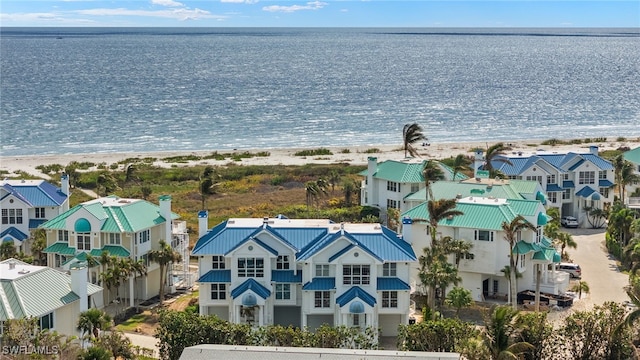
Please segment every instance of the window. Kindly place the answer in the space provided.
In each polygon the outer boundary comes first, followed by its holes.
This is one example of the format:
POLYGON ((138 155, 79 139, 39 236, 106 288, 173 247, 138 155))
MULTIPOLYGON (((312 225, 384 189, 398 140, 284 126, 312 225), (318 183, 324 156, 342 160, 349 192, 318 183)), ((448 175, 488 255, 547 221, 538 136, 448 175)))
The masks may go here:
POLYGON ((548 200, 552 203, 556 203, 557 201, 557 193, 555 192, 548 192, 547 195, 548 200))
POLYGON ((414 183, 412 183, 411 186, 411 193, 413 193, 418 192, 420 188, 420 184, 414 183))
POLYGON ((594 184, 595 182, 595 175, 593 171, 580 171, 579 174, 579 184, 594 184))
POLYGON ((318 277, 329 277, 329 265, 327 264, 321 264, 323 265, 317 264, 315 267, 315 276, 318 277))
POLYGON ((54 258, 55 267, 59 267, 64 263, 67 261, 66 257, 62 255, 58 254, 56 254, 55 253, 54 258))
POLYGON ((121 245, 121 234, 119 233, 110 233, 109 236, 109 244, 114 245, 121 245))
POLYGON ((212 256, 212 269, 225 269, 225 261, 223 256, 212 256))
POLYGON ((42 330, 47 329, 51 329, 54 327, 54 323, 53 312, 48 314, 41 317, 39 321, 40 329, 42 330))
POLYGON ((276 284, 275 288, 275 292, 276 300, 287 300, 291 299, 291 289, 290 284, 276 284))
POLYGON ((22 213, 22 209, 2 209, 2 224, 22 224, 23 222, 22 213))
POLYGON ((360 314, 353 314, 353 326, 355 327, 359 327, 360 325, 360 314))
POLYGON ((603 197, 609 197, 609 189, 607 188, 601 188, 600 187, 599 192, 603 197))
POLYGON ((526 257, 524 254, 520 256, 520 267, 524 268, 526 265, 525 263, 526 257))
POLYGON ((315 296, 314 307, 319 308, 329 308, 330 306, 330 291, 315 291, 315 296))
POLYGON ((226 298, 226 284, 220 283, 212 283, 211 285, 210 283, 211 289, 211 300, 225 300, 226 298))
POLYGON ((536 181, 542 185, 542 176, 526 176, 526 180, 529 181, 536 181))
POLYGON ((238 258, 238 277, 264 277, 264 258, 238 258))
POLYGON ((69 232, 65 230, 58 230, 58 241, 60 242, 64 242, 68 243, 69 241, 69 232))
POLYGON ((45 208, 35 208, 35 218, 37 219, 41 219, 45 218, 45 208))
POLYGON ((493 280, 493 293, 496 294, 499 292, 499 281, 497 280, 493 280))
POLYGON ((389 181, 387 181, 387 190, 389 191, 396 192, 400 192, 400 184, 395 182, 389 181))
POLYGON ((80 250, 84 250, 86 251, 91 250, 91 238, 90 233, 78 233, 76 238, 77 240, 77 249, 80 250))
POLYGON ((569 179, 569 173, 564 173, 563 176, 563 180, 568 181, 569 179))
POLYGON ((395 263, 387 263, 383 264, 383 276, 386 277, 393 277, 397 276, 397 264, 395 263))
POLYGON ((470 253, 465 253, 464 255, 464 259, 469 260, 474 260, 475 257, 474 254, 470 253))
POLYGON ((343 265, 343 285, 370 285, 370 265, 343 265))
POLYGON ((398 208, 398 201, 390 199, 387 199, 387 208, 391 208, 396 209, 398 208))
POLYGON ((607 179, 607 172, 606 170, 602 170, 598 172, 598 178, 601 179, 607 179))
POLYGON ((474 239, 480 241, 493 241, 494 239, 494 233, 490 231, 484 230, 475 230, 474 233, 474 239))
POLYGON ((564 190, 562 194, 562 199, 565 200, 570 200, 571 198, 571 189, 564 189, 564 190))
POLYGON ((556 184, 556 175, 554 174, 550 174, 552 175, 547 175, 547 184, 556 184))
POLYGON ((135 242, 137 244, 142 244, 148 242, 150 239, 150 230, 148 229, 140 232, 136 233, 135 242))
POLYGON ((276 265, 276 269, 281 270, 289 269, 290 266, 289 261, 289 256, 287 255, 282 255, 277 257, 276 265))
POLYGON ((396 291, 382 291, 382 307, 385 308, 397 308, 398 306, 398 292, 396 291))

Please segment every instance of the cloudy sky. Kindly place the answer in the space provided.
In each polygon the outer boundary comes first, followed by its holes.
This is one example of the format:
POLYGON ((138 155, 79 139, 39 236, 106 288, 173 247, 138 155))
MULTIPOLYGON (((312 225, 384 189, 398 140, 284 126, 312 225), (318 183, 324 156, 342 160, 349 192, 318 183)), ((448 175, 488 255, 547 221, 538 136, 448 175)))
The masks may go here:
POLYGON ((153 27, 635 27, 640 28, 640 0, 589 1, 575 0, 556 1, 550 0, 455 1, 415 0, 327 0, 305 1, 283 0, 49 0, 0 0, 0 25, 4 27, 17 26, 43 26, 130 27, 134 26, 153 27))

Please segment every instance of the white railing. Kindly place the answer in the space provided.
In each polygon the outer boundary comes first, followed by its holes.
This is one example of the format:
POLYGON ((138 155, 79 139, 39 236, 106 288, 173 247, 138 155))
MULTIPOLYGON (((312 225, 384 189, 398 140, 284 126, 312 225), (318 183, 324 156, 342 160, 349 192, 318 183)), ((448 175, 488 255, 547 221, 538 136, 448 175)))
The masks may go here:
POLYGON ((640 197, 631 197, 627 199, 627 204, 629 208, 640 208, 640 197))

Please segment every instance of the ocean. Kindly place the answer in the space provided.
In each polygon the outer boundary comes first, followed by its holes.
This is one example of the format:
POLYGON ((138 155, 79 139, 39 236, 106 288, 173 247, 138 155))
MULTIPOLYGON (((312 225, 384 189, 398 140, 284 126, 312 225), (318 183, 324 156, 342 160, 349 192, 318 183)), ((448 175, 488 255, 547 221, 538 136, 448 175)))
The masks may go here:
POLYGON ((337 147, 402 144, 402 125, 419 122, 432 144, 471 141, 491 142, 530 139, 614 137, 640 137, 640 29, 572 29, 296 28, 0 28, 0 156, 24 155, 167 151, 337 147))

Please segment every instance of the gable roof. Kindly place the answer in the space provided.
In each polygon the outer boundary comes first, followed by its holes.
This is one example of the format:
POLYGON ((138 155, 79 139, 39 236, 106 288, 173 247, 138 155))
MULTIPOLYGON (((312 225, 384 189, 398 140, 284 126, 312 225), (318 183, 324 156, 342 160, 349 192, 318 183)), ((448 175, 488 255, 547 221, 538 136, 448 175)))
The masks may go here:
MULTIPOLYGON (((423 160, 411 158, 407 158, 404 160, 388 160, 378 163, 375 173, 373 174, 374 178, 401 183, 424 183, 424 177, 422 173, 425 163, 429 160, 423 160)), ((443 173, 448 174, 448 178, 452 178, 454 172, 452 168, 440 162, 436 161, 436 164, 439 166, 443 173)), ((456 180, 463 180, 469 178, 462 173, 456 173, 456 180)), ((359 173, 360 176, 368 176, 368 168, 359 173)))
POLYGON ((249 278, 241 284, 231 291, 232 298, 236 298, 244 293, 249 290, 253 291, 255 293, 259 296, 265 299, 269 297, 271 293, 271 291, 258 282, 254 278, 249 278))
POLYGON ((636 148, 628 151, 623 154, 623 158, 626 160, 631 162, 637 165, 640 165, 640 146, 636 148))
POLYGON ((348 290, 344 293, 336 298, 336 302, 341 308, 348 303, 353 299, 358 298, 366 302, 370 306, 374 306, 376 302, 376 298, 368 293, 364 290, 358 286, 353 286, 348 290))
MULTIPOLYGON (((63 306, 79 299, 78 295, 71 290, 71 276, 49 267, 31 265, 11 259, 0 262, 0 313, 0 321, 31 316, 38 317, 45 315, 63 306), (15 269, 10 269, 9 261, 16 261, 15 269)), ((88 295, 92 295, 102 290, 100 286, 88 283, 88 295)))
MULTIPOLYGON (((502 180, 484 179, 478 182, 474 179, 470 179, 462 182, 442 181, 432 182, 431 189, 436 199, 452 199, 459 196, 463 198, 469 196, 492 197, 502 199, 525 199, 526 196, 534 197, 539 184, 535 181, 519 180, 502 180)), ((409 201, 424 201, 426 198, 426 188, 404 198, 409 201)))
POLYGON ((26 240, 29 236, 18 229, 14 227, 10 227, 6 229, 0 234, 0 242, 12 240, 17 240, 22 241, 26 240))
MULTIPOLYGON (((163 217, 159 206, 143 200, 137 199, 125 199, 114 196, 110 196, 93 200, 80 204, 48 221, 41 225, 40 228, 51 229, 66 229, 66 221, 68 217, 81 210, 85 210, 102 222, 100 232, 110 232, 114 233, 131 232, 136 232, 150 228, 165 222, 165 218, 163 217)), ((172 220, 180 218, 176 213, 171 213, 172 220)))
POLYGON ((592 163, 601 170, 609 170, 613 169, 612 163, 597 155, 590 153, 578 153, 570 152, 565 154, 551 153, 553 154, 542 153, 521 157, 523 156, 512 157, 508 155, 501 155, 496 158, 501 159, 508 159, 511 163, 511 165, 505 162, 497 160, 492 161, 493 168, 507 175, 519 175, 539 161, 543 161, 562 172, 572 171, 587 160, 592 163))
POLYGON ((4 180, 1 182, 3 191, 6 191, 6 196, 10 193, 32 207, 57 207, 62 205, 67 200, 68 196, 62 192, 60 188, 58 188, 50 183, 43 180, 4 180))

